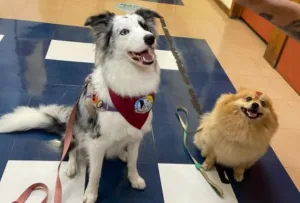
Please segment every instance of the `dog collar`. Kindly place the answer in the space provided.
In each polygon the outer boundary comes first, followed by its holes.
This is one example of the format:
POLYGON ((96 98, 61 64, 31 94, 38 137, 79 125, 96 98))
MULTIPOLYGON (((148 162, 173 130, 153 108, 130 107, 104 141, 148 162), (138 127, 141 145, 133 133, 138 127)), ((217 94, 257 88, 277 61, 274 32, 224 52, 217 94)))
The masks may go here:
POLYGON ((109 89, 109 94, 111 99, 114 106, 113 107, 105 103, 99 98, 97 94, 93 93, 95 94, 88 95, 85 97, 91 99, 92 102, 94 106, 97 110, 104 111, 118 112, 123 116, 125 120, 133 126, 138 129, 141 129, 146 121, 149 115, 149 113, 152 109, 155 97, 153 93, 145 96, 135 97, 123 97, 117 94, 113 91, 109 89))

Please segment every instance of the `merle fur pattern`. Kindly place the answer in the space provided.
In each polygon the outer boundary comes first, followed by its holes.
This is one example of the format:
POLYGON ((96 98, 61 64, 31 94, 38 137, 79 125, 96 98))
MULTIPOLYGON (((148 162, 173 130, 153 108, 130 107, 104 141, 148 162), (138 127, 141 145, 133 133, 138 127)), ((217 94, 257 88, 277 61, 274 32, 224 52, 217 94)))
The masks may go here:
MULTIPOLYGON (((153 54, 153 63, 149 64, 142 63, 145 58, 135 61, 129 53, 142 53, 146 50, 154 54, 154 50, 156 43, 150 45, 145 42, 145 36, 152 35, 156 37, 155 22, 155 18, 160 18, 159 14, 153 11, 145 9, 140 9, 133 13, 122 16, 118 16, 111 12, 107 12, 92 16, 86 20, 85 25, 91 27, 96 46, 95 51, 95 67, 79 98, 77 115, 73 125, 73 139, 69 152, 69 158, 66 173, 69 177, 75 176, 78 170, 78 155, 84 154, 89 164, 89 181, 83 199, 84 203, 92 203, 96 202, 98 195, 98 190, 102 167, 104 157, 109 158, 113 158, 118 157, 127 163, 129 180, 133 188, 138 189, 145 189, 146 185, 145 181, 139 174, 137 168, 138 151, 140 143, 144 135, 151 130, 152 115, 152 111, 150 112, 147 120, 144 125, 140 130, 133 127, 124 119, 120 113, 116 112, 99 111, 93 106, 93 111, 89 110, 91 106, 87 106, 86 95, 95 93, 108 105, 113 106, 107 89, 110 89, 121 96, 128 97, 144 96, 151 93, 157 93, 160 81, 160 69, 153 54)), ((17 107, 14 112, 5 115, 0 118, 0 133, 18 131, 24 131, 34 129, 43 129, 61 134, 63 138, 72 107, 53 105, 49 105, 36 108, 24 107, 17 107)))

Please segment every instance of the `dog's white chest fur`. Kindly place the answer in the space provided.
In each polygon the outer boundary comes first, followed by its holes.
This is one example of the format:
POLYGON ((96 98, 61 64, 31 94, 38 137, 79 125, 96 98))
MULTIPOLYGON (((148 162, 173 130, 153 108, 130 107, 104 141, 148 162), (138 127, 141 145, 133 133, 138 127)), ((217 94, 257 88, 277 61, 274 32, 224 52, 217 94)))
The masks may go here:
MULTIPOLYGON (((99 183, 102 167, 104 157, 112 157, 119 156, 122 160, 127 162, 128 170, 128 178, 133 188, 138 189, 144 189, 146 186, 144 179, 139 175, 137 168, 138 153, 141 140, 145 133, 151 131, 152 112, 150 112, 141 130, 132 126, 119 112, 109 111, 99 111, 92 108, 91 101, 85 101, 87 94, 96 94, 106 105, 113 106, 109 92, 111 90, 121 97, 137 98, 151 94, 155 94, 158 90, 160 79, 160 70, 156 60, 154 49, 156 45, 156 37, 155 22, 154 18, 160 18, 159 14, 153 11, 145 9, 140 9, 133 13, 123 16, 117 16, 111 12, 101 13, 87 19, 85 25, 91 27, 95 38, 96 48, 96 54, 95 69, 88 84, 85 88, 80 98, 78 108, 76 120, 73 125, 73 138, 69 152, 69 157, 67 173, 68 176, 74 176, 77 171, 77 158, 78 154, 83 153, 88 160, 90 169, 88 185, 82 202, 89 203, 95 203, 97 199, 99 183), (89 85, 91 85, 92 90, 88 92, 89 85)), ((56 132, 63 135, 65 132, 65 125, 68 121, 72 109, 69 107, 54 105, 50 105, 37 108, 19 107, 15 111, 0 118, 0 133, 33 129, 44 129, 56 132)), ((148 105, 148 110, 152 107, 148 105)))

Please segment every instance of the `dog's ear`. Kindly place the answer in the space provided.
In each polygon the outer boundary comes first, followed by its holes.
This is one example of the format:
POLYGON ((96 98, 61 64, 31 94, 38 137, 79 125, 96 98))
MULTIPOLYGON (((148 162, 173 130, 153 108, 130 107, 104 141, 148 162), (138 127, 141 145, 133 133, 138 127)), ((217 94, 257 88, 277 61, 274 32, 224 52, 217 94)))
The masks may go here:
POLYGON ((149 9, 139 8, 141 9, 136 10, 135 12, 136 14, 141 16, 146 20, 154 20, 154 18, 162 18, 161 15, 154 11, 149 9))
POLYGON ((93 28, 96 27, 100 26, 107 27, 113 18, 114 18, 115 14, 107 11, 108 12, 97 14, 99 15, 95 15, 88 18, 85 23, 84 26, 89 26, 93 28))
POLYGON ((148 9, 141 8, 137 10, 134 13, 142 17, 145 21, 145 22, 150 29, 151 32, 156 35, 155 24, 155 18, 162 18, 162 16, 156 12, 148 9))
POLYGON ((108 12, 97 14, 99 15, 92 16, 87 19, 84 25, 86 26, 90 26, 92 29, 92 34, 95 40, 96 39, 98 42, 98 46, 99 46, 104 50, 106 50, 108 48, 112 34, 113 22, 112 24, 113 19, 115 16, 115 14, 107 11, 108 12))
POLYGON ((162 18, 161 15, 154 11, 147 9, 141 8, 137 10, 136 9, 135 14, 139 15, 144 18, 145 21, 150 23, 154 23, 156 21, 153 19, 158 18, 162 18))

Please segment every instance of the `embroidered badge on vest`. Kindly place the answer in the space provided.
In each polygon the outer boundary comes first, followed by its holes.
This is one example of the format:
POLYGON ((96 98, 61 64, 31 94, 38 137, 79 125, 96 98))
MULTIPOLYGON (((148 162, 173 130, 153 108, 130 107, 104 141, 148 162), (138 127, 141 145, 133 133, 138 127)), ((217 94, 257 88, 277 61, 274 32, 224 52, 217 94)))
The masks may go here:
POLYGON ((149 112, 152 108, 154 100, 152 96, 153 95, 150 95, 143 97, 137 100, 134 106, 136 114, 137 113, 145 113, 149 112))
POLYGON ((133 126, 138 129, 141 129, 145 123, 153 106, 154 101, 155 97, 154 94, 150 94, 146 96, 140 97, 122 97, 117 94, 111 90, 109 90, 109 93, 112 101, 115 107, 118 111, 124 118, 129 123, 133 126))

